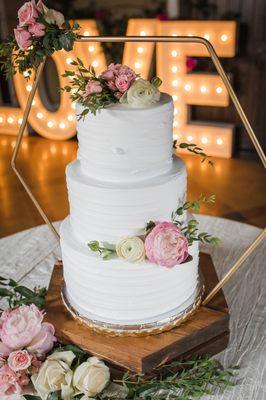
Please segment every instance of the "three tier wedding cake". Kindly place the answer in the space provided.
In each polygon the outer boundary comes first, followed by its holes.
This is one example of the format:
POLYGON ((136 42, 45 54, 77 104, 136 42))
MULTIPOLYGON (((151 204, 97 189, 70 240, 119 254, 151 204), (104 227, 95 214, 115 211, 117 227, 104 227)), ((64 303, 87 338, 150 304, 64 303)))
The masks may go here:
POLYGON ((190 243, 184 232, 188 217, 185 210, 181 213, 174 213, 178 206, 184 204, 186 197, 186 168, 184 162, 172 154, 173 142, 173 102, 170 95, 158 91, 160 80, 156 78, 150 82, 140 78, 128 67, 112 64, 96 79, 95 72, 91 71, 92 78, 84 83, 84 92, 77 107, 78 120, 78 159, 67 166, 66 173, 70 210, 70 214, 61 224, 61 245, 67 301, 80 316, 107 324, 134 326, 160 321, 178 314, 188 308, 195 300, 198 282, 198 241, 190 243), (113 101, 104 102, 105 90, 113 90, 113 101))

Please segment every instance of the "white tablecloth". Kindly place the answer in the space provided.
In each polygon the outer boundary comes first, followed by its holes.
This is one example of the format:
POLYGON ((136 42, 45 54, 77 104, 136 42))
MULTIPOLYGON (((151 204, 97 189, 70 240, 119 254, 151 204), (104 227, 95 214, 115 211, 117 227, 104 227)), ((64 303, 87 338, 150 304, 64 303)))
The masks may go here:
MULTIPOLYGON (((218 390, 214 396, 205 396, 203 400, 261 400, 266 399, 266 272, 265 264, 266 247, 265 242, 252 254, 233 278, 227 283, 224 290, 231 314, 230 325, 231 334, 229 347, 217 356, 224 366, 240 364, 241 368, 238 374, 238 383, 235 387, 227 389, 222 393, 218 390)), ((60 248, 47 226, 40 226, 13 235, 0 240, 0 275, 13 278, 30 287, 37 285, 48 285, 50 276, 54 263, 60 256, 60 248)), ((202 250, 211 254, 219 277, 222 277, 261 231, 256 227, 228 220, 200 215, 199 220, 201 229, 221 238, 223 243, 220 247, 203 246, 202 250)), ((19 399, 20 395, 8 398, 19 399)))

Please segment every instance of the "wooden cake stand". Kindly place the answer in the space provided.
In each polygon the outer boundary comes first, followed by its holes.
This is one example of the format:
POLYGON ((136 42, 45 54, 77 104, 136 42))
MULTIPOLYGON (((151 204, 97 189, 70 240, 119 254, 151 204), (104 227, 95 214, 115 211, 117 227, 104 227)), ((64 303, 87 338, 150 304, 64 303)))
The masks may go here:
MULTIPOLYGON (((185 359, 192 356, 197 356, 205 354, 214 355, 226 348, 229 340, 229 315, 224 293, 220 290, 207 306, 200 306, 192 317, 179 326, 169 331, 154 335, 142 337, 131 337, 111 336, 95 332, 86 325, 73 317, 64 305, 61 295, 63 276, 62 262, 58 262, 54 268, 48 290, 46 302, 46 320, 50 322, 55 326, 57 339, 63 343, 74 343, 89 353, 98 357, 108 362, 113 370, 128 370, 139 373, 147 373, 173 359, 181 358, 185 359)), ((200 253, 200 269, 204 282, 206 296, 218 284, 218 278, 211 258, 208 254, 200 253)))

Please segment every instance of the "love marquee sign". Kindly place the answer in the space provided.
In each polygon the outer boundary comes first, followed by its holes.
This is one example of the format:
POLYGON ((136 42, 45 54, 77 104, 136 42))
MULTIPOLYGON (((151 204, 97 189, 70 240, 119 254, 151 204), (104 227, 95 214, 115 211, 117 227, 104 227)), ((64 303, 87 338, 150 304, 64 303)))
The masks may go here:
MULTIPOLYGON (((144 41, 140 43, 125 43, 122 63, 130 66, 141 74, 142 78, 147 78, 153 61, 154 50, 156 46, 156 73, 163 81, 161 90, 167 92, 173 96, 175 109, 173 126, 175 139, 182 141, 199 143, 203 145, 207 153, 214 156, 231 157, 232 153, 233 133, 233 126, 229 124, 210 123, 190 120, 190 105, 227 107, 229 103, 229 96, 219 74, 187 73, 186 60, 187 56, 205 57, 209 56, 205 47, 200 44, 188 43, 148 43, 144 41)), ((236 23, 232 21, 159 21, 155 19, 130 19, 128 24, 127 35, 146 36, 202 36, 211 42, 219 57, 234 57, 236 45, 236 23)), ((60 105, 56 111, 50 111, 52 107, 47 108, 43 102, 39 92, 37 90, 29 117, 29 123, 33 130, 43 137, 59 140, 64 140, 73 137, 76 132, 75 105, 71 101, 67 93, 61 94, 60 105)), ((73 68, 70 62, 79 56, 86 66, 92 64, 98 73, 106 68, 106 60, 100 43, 96 42, 84 43, 76 42, 72 52, 55 52, 52 56, 57 69, 60 87, 66 86, 68 79, 61 77, 65 70, 73 68)), ((7 134, 17 134, 27 99, 33 83, 33 77, 27 80, 25 75, 17 74, 13 77, 16 94, 21 108, 0 106, 0 133, 7 134)), ((95 20, 79 20, 82 35, 89 36, 95 36, 99 35, 95 20)))

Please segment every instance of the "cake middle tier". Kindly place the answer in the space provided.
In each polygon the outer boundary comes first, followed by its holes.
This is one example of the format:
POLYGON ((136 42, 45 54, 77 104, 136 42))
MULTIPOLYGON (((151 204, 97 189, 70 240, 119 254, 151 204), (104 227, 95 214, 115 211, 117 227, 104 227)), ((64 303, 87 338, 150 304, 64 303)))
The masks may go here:
POLYGON ((66 173, 68 193, 70 208, 70 222, 73 233, 80 242, 87 243, 92 240, 105 241, 112 243, 116 243, 121 237, 141 235, 145 233, 145 226, 148 221, 167 221, 171 220, 171 214, 186 197, 186 168, 184 163, 179 157, 174 157, 172 168, 166 173, 158 177, 150 179, 144 182, 120 184, 102 182, 91 178, 83 174, 78 159, 67 166, 66 173))

